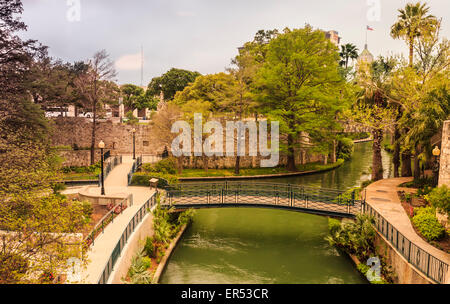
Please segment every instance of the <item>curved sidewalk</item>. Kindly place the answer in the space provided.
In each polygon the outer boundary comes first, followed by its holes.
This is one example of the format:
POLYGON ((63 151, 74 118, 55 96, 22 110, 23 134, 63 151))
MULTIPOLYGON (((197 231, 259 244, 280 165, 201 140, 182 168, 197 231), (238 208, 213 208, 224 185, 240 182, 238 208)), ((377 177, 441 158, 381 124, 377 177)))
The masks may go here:
POLYGON ((369 204, 389 222, 401 233, 412 242, 421 248, 425 251, 446 263, 450 265, 450 254, 436 248, 428 243, 419 236, 415 231, 407 214, 402 206, 396 191, 403 190, 407 192, 411 192, 411 188, 402 188, 397 186, 406 182, 412 181, 412 177, 404 177, 402 178, 398 178, 384 179, 371 184, 366 189, 366 202, 369 204))
MULTIPOLYGON (((104 232, 95 239, 94 244, 90 246, 87 256, 88 263, 87 267, 83 272, 83 283, 97 284, 100 277, 116 245, 130 221, 141 207, 152 195, 154 191, 144 187, 128 187, 127 180, 127 175, 130 171, 134 162, 132 157, 124 156, 122 164, 113 169, 105 180, 105 190, 106 194, 122 193, 126 195, 133 194, 133 205, 124 210, 116 219, 105 228, 104 232)), ((90 187, 91 192, 100 196, 100 187, 90 187)))

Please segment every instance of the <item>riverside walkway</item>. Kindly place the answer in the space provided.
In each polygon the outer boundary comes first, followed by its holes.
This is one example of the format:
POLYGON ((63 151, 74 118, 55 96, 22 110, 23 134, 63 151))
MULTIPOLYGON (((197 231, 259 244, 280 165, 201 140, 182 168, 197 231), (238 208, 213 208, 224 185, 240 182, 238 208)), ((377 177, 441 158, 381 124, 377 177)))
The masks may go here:
MULTIPOLYGON (((133 166, 134 161, 131 156, 123 156, 122 163, 114 168, 109 174, 105 180, 105 189, 106 195, 121 196, 125 198, 131 194, 133 197, 133 205, 127 208, 118 216, 105 228, 103 233, 98 236, 90 247, 87 253, 88 264, 82 275, 82 283, 97 284, 116 246, 121 238, 124 231, 128 226, 130 222, 136 214, 155 192, 146 187, 129 187, 128 184, 127 176, 133 166)), ((91 186, 83 189, 91 195, 100 196, 100 188, 91 186)))
MULTIPOLYGON (((400 184, 411 181, 413 179, 409 177, 404 177, 402 178, 398 178, 384 179, 370 184, 366 189, 366 203, 382 216, 387 221, 393 225, 401 234, 418 247, 446 264, 450 264, 450 255, 443 251, 431 245, 419 236, 414 229, 409 218, 404 209, 397 194, 397 191, 403 190, 407 192, 412 189, 399 187, 400 184)), ((430 262, 422 261, 421 256, 415 256, 410 258, 413 260, 413 264, 419 268, 423 265, 427 267, 430 262)), ((449 283, 450 275, 450 269, 446 269, 448 273, 444 274, 445 279, 442 283, 449 283)), ((394 243, 398 243, 401 241, 391 234, 394 243)), ((409 256, 410 252, 405 250, 409 256)), ((421 272, 425 272, 423 268, 421 272)))

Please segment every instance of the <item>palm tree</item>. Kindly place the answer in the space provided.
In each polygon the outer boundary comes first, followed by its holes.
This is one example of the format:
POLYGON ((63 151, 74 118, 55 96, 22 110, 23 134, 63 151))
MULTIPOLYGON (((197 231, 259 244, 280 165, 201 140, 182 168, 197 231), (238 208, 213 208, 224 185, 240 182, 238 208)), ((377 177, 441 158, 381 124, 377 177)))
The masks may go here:
POLYGON ((346 44, 341 46, 341 52, 339 53, 341 58, 340 65, 345 67, 347 70, 349 59, 354 60, 358 58, 358 49, 354 44, 348 43, 346 44))
POLYGON ((408 3, 404 9, 398 9, 399 13, 397 21, 391 28, 391 36, 395 39, 404 39, 407 43, 409 47, 409 62, 410 66, 413 66, 413 56, 415 39, 421 36, 428 34, 437 24, 437 20, 435 16, 428 14, 429 9, 426 5, 426 3, 417 2, 416 4, 408 3))

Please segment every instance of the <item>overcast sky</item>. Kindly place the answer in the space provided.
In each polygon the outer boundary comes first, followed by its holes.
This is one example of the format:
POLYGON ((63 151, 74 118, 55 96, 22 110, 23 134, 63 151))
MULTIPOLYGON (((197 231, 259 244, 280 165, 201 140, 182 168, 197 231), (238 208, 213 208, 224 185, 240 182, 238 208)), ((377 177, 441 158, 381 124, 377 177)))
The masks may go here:
MULTIPOLYGON (((23 19, 29 27, 24 37, 37 39, 49 47, 50 55, 70 62, 84 60, 92 56, 97 50, 106 49, 116 63, 119 84, 132 83, 139 85, 141 81, 140 64, 140 50, 142 45, 144 49, 144 85, 148 84, 152 77, 158 76, 173 67, 198 71, 203 74, 220 72, 230 65, 230 61, 237 53, 237 48, 253 38, 254 34, 261 29, 298 28, 309 22, 313 27, 328 30, 336 30, 342 38, 341 43, 354 43, 362 51, 365 42, 366 24, 375 29, 369 33, 369 49, 375 56, 401 53, 406 54, 407 48, 403 41, 394 41, 389 35, 389 29, 396 19, 397 9, 405 6, 408 0, 125 0, 23 0, 24 4, 23 19)), ((443 35, 449 38, 450 26, 450 0, 428 0, 433 15, 443 18, 443 35)))

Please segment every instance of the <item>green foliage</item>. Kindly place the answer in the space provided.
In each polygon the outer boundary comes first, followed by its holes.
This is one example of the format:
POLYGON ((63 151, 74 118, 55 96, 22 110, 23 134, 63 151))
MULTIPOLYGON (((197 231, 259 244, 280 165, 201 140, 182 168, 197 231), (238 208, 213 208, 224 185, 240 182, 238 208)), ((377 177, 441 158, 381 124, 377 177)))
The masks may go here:
POLYGON ((158 188, 165 188, 169 185, 174 185, 178 184, 178 179, 176 176, 160 173, 150 173, 138 172, 134 174, 131 181, 131 185, 140 186, 144 186, 149 187, 150 185, 149 180, 152 178, 157 178, 158 180, 158 188))
POLYGON ((26 273, 28 269, 28 260, 24 258, 20 255, 12 253, 0 253, 0 284, 14 284, 21 280, 21 279, 26 273))
POLYGON ((329 218, 328 221, 328 227, 330 234, 334 235, 336 233, 341 229, 341 221, 337 219, 331 218, 329 218))
POLYGON ((437 208, 440 213, 447 214, 450 218, 450 189, 446 185, 442 185, 442 186, 435 188, 425 196, 425 199, 430 202, 433 207, 437 208))
POLYGON ((359 263, 357 266, 358 271, 364 275, 368 274, 367 273, 370 269, 371 268, 367 265, 363 263, 359 263))
POLYGON ((161 160, 154 164, 144 164, 143 167, 143 171, 146 172, 154 172, 166 174, 176 174, 177 161, 174 157, 170 157, 161 160))
POLYGON ((167 72, 161 76, 153 78, 149 84, 147 92, 153 96, 159 96, 161 91, 163 92, 165 100, 170 100, 174 98, 176 92, 181 91, 187 86, 195 81, 197 77, 201 75, 200 73, 181 69, 172 68, 167 72))
POLYGON ((376 232, 373 226, 374 220, 373 218, 365 214, 358 214, 355 221, 346 222, 341 224, 340 229, 338 229, 337 225, 333 225, 333 234, 330 230, 330 235, 325 238, 332 245, 336 245, 351 254, 355 254, 360 260, 366 260, 374 251, 374 241, 376 232))
POLYGON ((432 207, 426 207, 424 208, 416 208, 414 211, 415 215, 412 219, 413 224, 428 241, 438 240, 445 236, 445 228, 440 223, 436 217, 435 213, 435 209, 432 207))
POLYGON ((125 115, 126 119, 126 124, 134 125, 138 123, 139 121, 140 120, 136 117, 134 115, 132 111, 128 111, 125 115))
POLYGON ((145 243, 143 250, 143 253, 147 256, 153 258, 157 257, 156 256, 156 249, 155 247, 153 238, 147 237, 145 243))
POLYGON ((261 112, 271 119, 280 121, 280 132, 289 136, 286 144, 280 143, 281 149, 288 152, 289 160, 289 170, 295 170, 295 162, 293 155, 296 144, 294 138, 298 138, 301 132, 307 132, 315 142, 314 151, 323 153, 330 151, 330 140, 334 135, 333 131, 339 128, 335 118, 337 113, 346 107, 348 100, 346 85, 338 70, 339 55, 335 46, 325 38, 324 32, 317 30, 313 30, 310 26, 300 29, 285 29, 283 34, 278 35, 268 43, 265 61, 256 73, 255 82, 255 98, 260 104, 261 112))
POLYGON ((195 213, 195 210, 191 208, 185 211, 178 215, 178 219, 177 219, 179 227, 187 224, 191 222, 193 217, 195 213))
POLYGON ((132 261, 131 266, 128 272, 128 275, 132 284, 151 284, 152 276, 151 272, 147 270, 151 265, 151 259, 142 255, 140 252, 133 257, 132 261))
POLYGON ((351 159, 354 149, 354 144, 352 139, 350 138, 339 138, 338 140, 336 152, 337 158, 347 160, 351 159))
POLYGON ((100 173, 99 170, 101 167, 101 166, 100 162, 97 162, 96 164, 88 166, 72 166, 64 167, 60 170, 64 173, 100 173))

